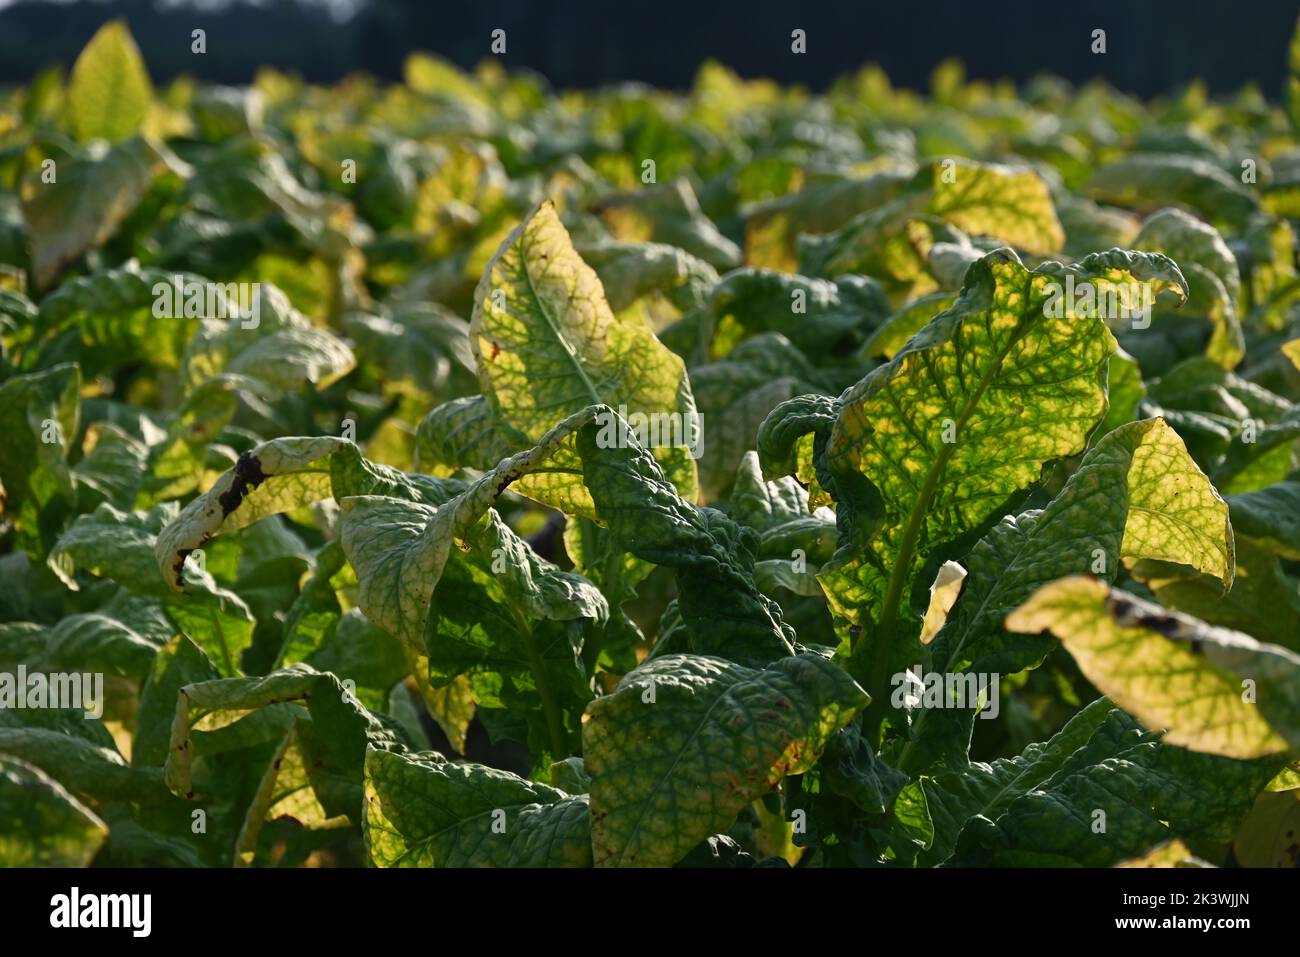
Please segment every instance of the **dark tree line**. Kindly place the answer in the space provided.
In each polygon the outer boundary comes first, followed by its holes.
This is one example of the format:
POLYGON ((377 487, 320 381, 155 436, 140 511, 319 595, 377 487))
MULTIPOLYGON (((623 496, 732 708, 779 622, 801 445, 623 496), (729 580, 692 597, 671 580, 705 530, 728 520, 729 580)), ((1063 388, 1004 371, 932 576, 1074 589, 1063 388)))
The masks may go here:
POLYGON ((984 3, 973 0, 860 0, 838 3, 809 0, 575 0, 555 4, 536 0, 369 0, 355 16, 340 22, 319 5, 277 0, 250 6, 235 1, 215 11, 155 9, 152 0, 64 3, 27 0, 0 10, 0 82, 21 82, 50 61, 68 64, 99 24, 112 17, 125 16, 157 79, 188 72, 215 82, 245 83, 260 64, 272 64, 322 82, 356 70, 396 79, 408 51, 432 50, 468 67, 488 54, 492 29, 507 30, 509 63, 536 69, 558 86, 587 86, 628 79, 679 88, 688 85, 700 61, 713 56, 743 73, 817 87, 874 59, 901 85, 924 88, 934 64, 948 55, 961 56, 973 77, 1025 79, 1038 72, 1053 72, 1079 82, 1100 74, 1122 89, 1149 96, 1200 75, 1218 92, 1255 80, 1270 97, 1279 94, 1297 4, 1277 0, 1245 7, 1216 0, 1095 0, 1090 3, 1019 0, 984 3), (798 57, 790 52, 790 31, 797 26, 808 32, 808 53, 798 57), (209 52, 200 57, 190 53, 190 31, 205 28, 209 52), (1093 55, 1089 38, 1096 27, 1107 30, 1107 54, 1093 55))

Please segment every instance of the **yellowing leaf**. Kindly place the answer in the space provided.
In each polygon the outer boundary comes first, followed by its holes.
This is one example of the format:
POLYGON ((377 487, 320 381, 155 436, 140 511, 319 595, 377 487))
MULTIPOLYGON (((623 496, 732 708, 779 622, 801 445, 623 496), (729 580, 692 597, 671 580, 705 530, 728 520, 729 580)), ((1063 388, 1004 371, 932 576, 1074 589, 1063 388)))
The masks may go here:
POLYGON ((1281 347, 1281 352, 1300 370, 1300 339, 1294 339, 1284 343, 1281 347))
POLYGON ((445 96, 463 100, 476 105, 485 105, 484 95, 474 80, 454 65, 441 58, 421 53, 416 53, 407 57, 402 71, 406 83, 413 91, 426 95, 445 96))
POLYGON ((1049 630, 1057 635, 1091 682, 1108 697, 1152 730, 1167 730, 1164 741, 1202 752, 1242 759, 1274 754, 1300 746, 1300 654, 1166 610, 1089 577, 1071 576, 1044 586, 1006 619, 1008 630, 1030 633, 1049 630))
MULTIPOLYGON (((660 343, 648 327, 636 321, 621 321, 611 312, 597 275, 577 254, 551 203, 545 202, 503 242, 477 286, 470 336, 482 391, 494 419, 516 448, 536 443, 559 420, 595 404, 607 404, 631 418, 638 415, 681 425, 681 437, 696 413, 683 361, 660 343)), ((594 517, 590 494, 582 485, 580 465, 569 441, 555 453, 548 470, 521 478, 518 491, 569 513, 594 517)), ((652 452, 681 495, 691 502, 697 498, 696 465, 686 444, 672 444, 671 436, 652 452)))
MULTIPOLYGON (((899 620, 916 618, 906 602, 911 580, 931 548, 979 525, 1000 502, 1038 479, 1043 463, 1080 451, 1107 407, 1103 382, 1115 340, 1098 316, 1050 319, 1044 305, 1051 289, 1073 272, 1077 279, 1102 285, 1136 280, 1181 296, 1181 277, 1167 258, 1115 251, 1087 258, 1075 268, 1049 263, 1031 272, 1006 250, 991 254, 972 267, 959 300, 912 338, 902 350, 845 394, 826 446, 826 463, 837 478, 838 500, 852 499, 852 511, 840 507, 842 541, 862 538, 867 555, 824 569, 821 578, 834 611, 864 626, 862 642, 889 641, 899 620), (856 488, 864 476, 870 486, 856 488)), ((907 630, 914 636, 919 629, 918 619, 907 630)))
POLYGON ((940 567, 930 588, 930 602, 924 617, 922 630, 919 639, 922 644, 930 644, 943 627, 953 606, 960 594, 963 582, 967 574, 966 569, 956 562, 946 561, 940 567))
POLYGON ((1192 853, 1181 839, 1174 838, 1161 844, 1142 855, 1127 859, 1114 866, 1122 868, 1160 868, 1205 867, 1210 866, 1192 853))
POLYGON ((436 753, 401 754, 374 749, 368 753, 365 766, 364 830, 368 857, 376 867, 587 867, 591 865, 590 817, 586 799, 504 771, 472 763, 451 763, 436 753))
POLYGON ((125 23, 116 19, 101 27, 80 54, 71 73, 68 94, 68 111, 74 135, 80 140, 104 139, 114 143, 127 140, 139 131, 152 103, 153 91, 142 57, 125 23))
POLYGON ((1129 511, 1124 530, 1123 555, 1127 557, 1180 562, 1219 579, 1226 588, 1232 585, 1235 565, 1232 533, 1227 502, 1219 495, 1203 472, 1191 467, 1183 441, 1175 431, 1162 422, 1134 449, 1128 477, 1129 511))
POLYGON ((1060 251, 1065 241, 1065 235, 1057 216, 1047 184, 1034 170, 957 160, 940 160, 918 174, 915 186, 928 185, 928 199, 924 211, 939 216, 970 234, 991 236, 1037 255, 1045 255, 1060 251))

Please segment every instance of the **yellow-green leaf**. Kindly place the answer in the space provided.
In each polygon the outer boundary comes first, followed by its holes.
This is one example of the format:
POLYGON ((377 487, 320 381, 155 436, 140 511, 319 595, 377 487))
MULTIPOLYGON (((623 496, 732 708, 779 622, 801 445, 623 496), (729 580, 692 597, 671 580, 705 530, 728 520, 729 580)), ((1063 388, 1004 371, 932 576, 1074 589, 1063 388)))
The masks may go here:
MULTIPOLYGON (((697 498, 696 467, 686 440, 687 426, 695 422, 695 408, 683 361, 663 346, 640 320, 621 321, 611 312, 598 277, 577 253, 551 202, 543 202, 501 245, 476 289, 470 336, 482 391, 493 418, 518 447, 534 444, 559 420, 595 404, 607 404, 631 418, 643 416, 678 427, 652 453, 681 495, 690 502, 697 498)), ((595 517, 590 495, 582 485, 581 468, 570 441, 556 450, 546 471, 524 476, 516 486, 520 492, 567 513, 595 517)))
MULTIPOLYGON (((820 576, 834 611, 864 627, 864 643, 889 642, 899 620, 909 620, 913 637, 919 630, 919 616, 908 604, 912 580, 934 547, 980 525, 1009 496, 1038 480, 1044 462, 1079 452, 1106 409, 1105 376, 1115 340, 1094 308, 1053 320, 1046 302, 1069 275, 1098 287, 1131 282, 1147 283, 1155 293, 1185 294, 1181 276, 1167 257, 1114 251, 1089 257, 1073 268, 1049 262, 1031 272, 1009 251, 1001 249, 972 266, 959 300, 918 333, 889 363, 875 370, 845 395, 826 444, 825 462, 836 479, 842 542, 862 542, 863 553, 837 561, 820 576)), ((764 432, 774 429, 780 408, 764 424, 764 432)))
POLYGON ((127 140, 138 132, 152 102, 153 90, 141 55, 124 21, 116 20, 102 26, 80 54, 71 73, 68 94, 68 112, 74 135, 81 141, 100 139, 116 142, 127 140))
POLYGON ((1300 655, 1162 608, 1085 576, 1071 576, 1043 586, 1006 620, 1008 630, 1030 633, 1049 630, 1059 637, 1086 677, 1108 697, 1152 730, 1166 730, 1164 741, 1193 750, 1240 759, 1259 757, 1300 747, 1300 655))
POLYGON ((364 833, 369 860, 376 867, 582 867, 591 865, 590 817, 585 796, 575 796, 501 770, 471 763, 450 763, 434 751, 406 755, 376 749, 368 753, 365 766, 364 833))
POLYGON ((1226 588, 1231 587, 1235 568, 1233 539, 1227 502, 1219 495, 1205 475, 1189 459, 1185 445, 1177 433, 1161 420, 1134 450, 1127 480, 1129 496, 1122 548, 1124 557, 1181 562, 1220 580, 1226 588))
POLYGON ((1284 343, 1281 347, 1281 352, 1300 370, 1300 339, 1294 339, 1284 343))
POLYGON ((1241 867, 1296 868, 1300 862, 1300 842, 1296 839, 1300 831, 1300 790, 1293 789, 1282 791, 1270 790, 1260 795, 1251 811, 1242 822, 1233 843, 1234 856, 1241 867))
POLYGON ((925 211, 942 218, 968 233, 992 236, 1035 255, 1046 255, 1060 251, 1065 241, 1065 235, 1056 213, 1046 181, 1033 169, 946 159, 934 162, 920 173, 912 187, 927 187, 925 211))

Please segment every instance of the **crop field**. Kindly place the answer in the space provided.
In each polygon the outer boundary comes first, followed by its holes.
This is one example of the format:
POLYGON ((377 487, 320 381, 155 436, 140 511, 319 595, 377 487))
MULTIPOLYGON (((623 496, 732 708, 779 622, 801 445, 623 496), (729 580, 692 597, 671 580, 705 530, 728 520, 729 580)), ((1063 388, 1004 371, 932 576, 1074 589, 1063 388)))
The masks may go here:
POLYGON ((1212 96, 1197 82, 1144 102, 1101 83, 968 81, 958 61, 943 62, 925 93, 898 88, 870 65, 816 94, 703 63, 690 90, 628 85, 569 92, 491 55, 469 73, 433 55, 411 55, 399 84, 353 76, 326 88, 266 67, 244 88, 154 79, 125 24, 99 29, 74 64, 0 91, 0 867, 1296 867, 1300 846, 1300 39, 1289 88, 1212 96))

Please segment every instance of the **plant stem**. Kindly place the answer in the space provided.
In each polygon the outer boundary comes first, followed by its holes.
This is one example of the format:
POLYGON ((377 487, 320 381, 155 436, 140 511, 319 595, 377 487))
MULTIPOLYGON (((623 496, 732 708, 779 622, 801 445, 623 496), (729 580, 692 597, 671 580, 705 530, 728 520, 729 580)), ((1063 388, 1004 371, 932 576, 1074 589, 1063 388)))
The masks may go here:
MULTIPOLYGON (((863 718, 863 729, 872 747, 878 747, 880 728, 884 718, 889 684, 888 668, 897 630, 898 614, 916 546, 928 507, 938 487, 938 483, 955 448, 955 444, 944 444, 940 450, 927 475, 903 532, 883 601, 881 614, 871 641, 870 658, 866 671, 867 691, 872 698, 863 718)), ((864 630, 852 652, 856 658, 865 648, 866 634, 864 630)))
POLYGON ((545 667, 530 626, 518 608, 512 608, 519 632, 525 643, 529 654, 530 664, 541 701, 550 739, 554 760, 560 760, 569 755, 565 746, 559 708, 556 702, 545 671, 545 667))
POLYGON ((601 542, 598 528, 587 519, 581 517, 580 521, 583 532, 584 549, 593 548, 602 543, 606 551, 603 562, 599 586, 609 605, 609 617, 604 626, 598 629, 592 629, 582 651, 582 659, 589 678, 594 677, 605 638, 615 616, 621 613, 621 605, 617 603, 617 597, 621 594, 623 574, 623 553, 613 548, 608 541, 601 542))
MULTIPOLYGON (((949 462, 957 447, 955 442, 942 443, 918 493, 903 530, 883 601, 881 613, 871 644, 871 656, 866 675, 867 685, 866 690, 872 699, 863 717, 863 730, 872 746, 878 748, 880 728, 883 722, 889 684, 888 666, 896 636, 898 615, 906 585, 911 576, 911 567, 918 540, 928 511, 949 462)), ((968 396, 956 421, 955 436, 959 436, 1000 368, 1002 360, 1015 341, 1015 336, 984 373, 974 391, 968 396)), ((865 647, 866 633, 865 628, 851 651, 851 657, 857 657, 865 647)))

